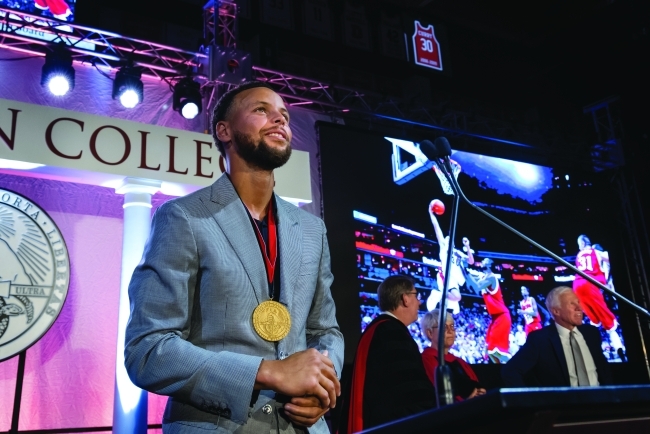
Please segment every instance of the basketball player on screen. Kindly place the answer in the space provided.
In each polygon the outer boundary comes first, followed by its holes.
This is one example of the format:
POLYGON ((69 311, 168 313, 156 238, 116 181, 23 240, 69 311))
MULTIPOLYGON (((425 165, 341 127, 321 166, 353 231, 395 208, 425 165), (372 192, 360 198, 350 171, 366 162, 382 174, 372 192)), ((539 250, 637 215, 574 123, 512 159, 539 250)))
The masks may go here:
POLYGON ((609 257, 609 253, 599 244, 593 244, 592 249, 596 250, 601 259, 601 270, 603 271, 605 278, 607 282, 607 286, 613 291, 615 291, 613 280, 611 273, 611 266, 609 257))
POLYGON ((49 10, 56 19, 62 20, 66 20, 72 13, 68 5, 65 0, 34 0, 34 6, 41 10, 49 10))
POLYGON ((480 264, 485 270, 484 275, 477 280, 470 274, 467 275, 467 283, 468 287, 481 293, 485 302, 487 311, 491 318, 491 322, 489 326, 485 337, 489 358, 493 363, 500 364, 506 363, 511 357, 509 350, 510 340, 510 335, 512 322, 509 310, 506 306, 497 276, 493 273, 492 268, 493 260, 489 258, 485 258, 480 264))
MULTIPOLYGON (((609 336, 610 344, 624 361, 623 346, 620 337, 616 330, 618 325, 615 317, 607 305, 600 289, 576 273, 573 285, 573 289, 577 296, 582 306, 584 312, 592 323, 597 326, 601 326, 605 329, 609 336)), ((601 252, 593 248, 590 239, 585 235, 579 235, 577 242, 580 250, 576 258, 576 267, 596 280, 606 285, 608 277, 604 270, 605 268, 609 275, 609 257, 607 256, 607 265, 601 252)))
POLYGON ((526 337, 531 332, 542 328, 539 311, 535 299, 531 297, 528 288, 522 285, 521 289, 522 299, 519 303, 520 307, 517 311, 517 313, 523 316, 525 321, 525 331, 526 337))
MULTIPOLYGON (((452 311, 453 314, 457 314, 461 311, 459 303, 461 299, 460 288, 466 282, 463 268, 474 263, 473 253, 470 247, 469 240, 465 237, 463 240, 464 249, 467 253, 454 248, 454 252, 451 259, 451 263, 447 297, 447 309, 452 311)), ((438 200, 434 199, 430 204, 428 209, 431 220, 439 247, 439 258, 441 265, 441 269, 437 276, 437 282, 439 290, 432 290, 427 300, 427 310, 431 311, 435 309, 440 301, 445 278, 444 274, 446 270, 447 263, 449 236, 444 237, 435 213, 444 213, 444 205, 440 206, 438 200)))

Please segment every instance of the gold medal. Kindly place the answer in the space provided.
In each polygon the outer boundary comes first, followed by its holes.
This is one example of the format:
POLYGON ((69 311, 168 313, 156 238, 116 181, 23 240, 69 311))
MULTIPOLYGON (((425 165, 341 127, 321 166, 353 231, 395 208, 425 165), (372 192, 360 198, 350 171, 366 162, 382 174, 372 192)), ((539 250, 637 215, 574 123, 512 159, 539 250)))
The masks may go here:
POLYGON ((288 335, 291 327, 291 320, 289 312, 283 304, 271 300, 267 300, 258 305, 254 310, 252 319, 254 328, 258 335, 266 341, 275 342, 279 341, 288 335))

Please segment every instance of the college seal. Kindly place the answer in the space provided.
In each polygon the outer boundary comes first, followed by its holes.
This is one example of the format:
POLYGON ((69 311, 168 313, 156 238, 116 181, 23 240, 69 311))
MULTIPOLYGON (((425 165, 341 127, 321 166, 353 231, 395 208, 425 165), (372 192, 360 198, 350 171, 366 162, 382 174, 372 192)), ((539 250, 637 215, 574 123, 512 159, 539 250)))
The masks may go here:
POLYGON ((66 297, 69 285, 70 271, 68 251, 63 238, 57 226, 44 210, 30 200, 16 193, 0 188, 0 361, 7 359, 30 347, 44 335, 59 315, 66 297))

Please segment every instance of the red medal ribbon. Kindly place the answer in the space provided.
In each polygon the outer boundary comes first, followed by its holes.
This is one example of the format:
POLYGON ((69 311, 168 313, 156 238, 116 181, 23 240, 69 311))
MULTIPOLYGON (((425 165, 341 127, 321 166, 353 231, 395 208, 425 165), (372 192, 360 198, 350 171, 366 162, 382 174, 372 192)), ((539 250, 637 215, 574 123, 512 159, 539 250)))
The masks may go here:
POLYGON ((258 241, 266 267, 268 280, 271 285, 274 281, 274 275, 277 256, 277 241, 276 224, 273 211, 273 199, 270 200, 267 215, 268 235, 269 245, 269 256, 267 253, 266 244, 260 231, 256 224, 254 224, 258 241))

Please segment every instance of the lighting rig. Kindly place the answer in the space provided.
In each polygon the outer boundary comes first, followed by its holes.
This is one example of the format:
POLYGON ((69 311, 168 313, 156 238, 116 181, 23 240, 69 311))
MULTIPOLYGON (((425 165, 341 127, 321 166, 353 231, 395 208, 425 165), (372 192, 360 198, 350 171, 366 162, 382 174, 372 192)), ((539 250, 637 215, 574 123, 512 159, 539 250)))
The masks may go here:
MULTIPOLYGON (((63 96, 74 89, 75 83, 75 71, 73 67, 72 53, 65 45, 56 44, 46 53, 41 78, 41 85, 49 90, 52 95, 63 96)), ((113 80, 112 98, 118 100, 126 108, 134 108, 144 100, 144 87, 141 77, 144 68, 134 65, 133 61, 127 59, 122 66, 117 68, 113 80)), ((164 78, 170 83, 170 87, 173 93, 173 109, 179 112, 185 119, 193 119, 202 112, 201 84, 189 74, 173 83, 174 78, 164 78)))
POLYGON ((49 90, 54 96, 62 96, 74 89, 75 83, 75 71, 72 65, 72 57, 70 52, 66 49, 60 46, 55 46, 54 49, 46 53, 45 62, 42 68, 41 81, 41 85, 49 90))
POLYGON ((173 110, 178 111, 185 119, 193 119, 202 112, 202 96, 200 90, 200 84, 190 76, 186 76, 177 82, 173 87, 173 110))
POLYGON ((128 62, 128 64, 118 69, 115 75, 113 82, 112 99, 118 99, 125 108, 133 108, 138 104, 142 102, 144 97, 144 87, 141 79, 142 71, 140 67, 134 66, 132 62, 128 62))
POLYGON ((459 137, 472 138, 522 147, 559 148, 574 149, 579 145, 566 137, 555 133, 537 131, 525 126, 474 115, 472 111, 448 109, 444 100, 436 104, 414 106, 412 102, 374 92, 350 88, 318 80, 270 70, 253 65, 243 67, 250 59, 237 58, 236 45, 236 0, 210 0, 204 8, 207 47, 198 52, 188 51, 146 41, 126 37, 113 33, 27 14, 17 11, 0 8, 0 47, 35 56, 44 56, 55 45, 65 45, 75 62, 83 63, 118 71, 124 64, 124 59, 132 59, 133 65, 141 68, 141 75, 165 81, 180 92, 179 77, 185 77, 188 70, 196 71, 192 79, 200 84, 200 90, 204 96, 204 114, 216 101, 222 90, 234 84, 230 76, 232 72, 248 71, 247 78, 266 82, 292 106, 337 116, 379 120, 394 125, 408 125, 445 132, 459 137), (235 68, 232 59, 237 60, 239 67, 235 68), (45 40, 34 35, 45 35, 45 40))
POLYGON ((45 57, 41 80, 43 87, 59 97, 65 95, 74 89, 74 63, 96 66, 99 71, 110 70, 109 74, 104 74, 113 80, 113 98, 119 100, 125 106, 135 107, 144 100, 142 78, 147 77, 167 82, 174 88, 180 82, 179 77, 186 77, 188 69, 197 72, 192 79, 204 84, 209 78, 200 72, 208 60, 207 54, 188 51, 146 41, 126 37, 113 33, 33 15, 0 7, 0 48, 5 48, 28 55, 45 57))

